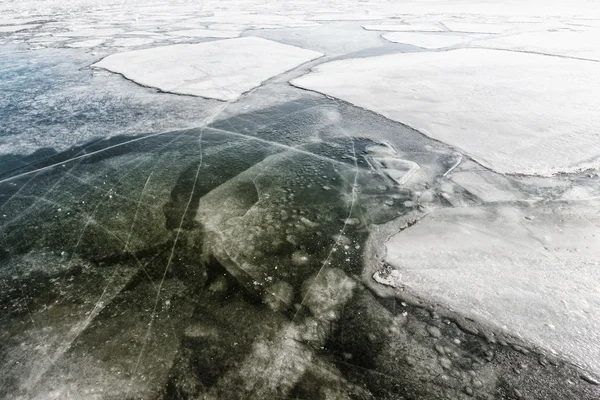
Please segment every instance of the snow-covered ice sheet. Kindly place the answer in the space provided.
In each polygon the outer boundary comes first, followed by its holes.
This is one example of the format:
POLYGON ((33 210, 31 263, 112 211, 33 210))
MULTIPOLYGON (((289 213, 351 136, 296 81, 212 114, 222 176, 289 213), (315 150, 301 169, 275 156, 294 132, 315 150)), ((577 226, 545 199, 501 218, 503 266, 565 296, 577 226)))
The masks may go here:
POLYGON ((105 41, 105 39, 92 39, 88 40, 80 41, 69 43, 65 45, 66 47, 75 48, 91 48, 96 47, 102 45, 105 41))
POLYGON ((466 42, 470 39, 460 36, 456 36, 444 34, 425 33, 405 32, 393 32, 382 35, 385 39, 395 43, 399 43, 408 44, 427 49, 436 49, 450 47, 466 42))
POLYGON ((115 39, 111 42, 111 46, 116 47, 132 47, 146 45, 155 42, 155 39, 151 37, 150 38, 136 37, 132 37, 130 38, 119 38, 115 39))
POLYGON ((596 100, 600 89, 600 70, 597 63, 539 55, 480 49, 460 49, 445 52, 400 54, 361 59, 337 61, 317 66, 311 73, 293 80, 292 84, 340 98, 408 125, 431 137, 461 149, 483 164, 499 172, 546 175, 599 167, 600 141, 600 103, 596 100))
POLYGON ((383 24, 363 25, 363 28, 367 30, 381 31, 400 32, 442 32, 446 30, 441 24, 437 23, 422 23, 400 24, 395 24, 387 23, 383 24))
POLYGON ((479 41, 475 44, 480 47, 549 54, 553 55, 578 58, 588 59, 600 61, 600 28, 580 28, 575 30, 561 29, 542 30, 531 32, 525 32, 512 35, 495 37, 479 41))
POLYGON ((465 22, 445 21, 444 24, 450 31, 470 33, 488 33, 492 34, 501 33, 510 30, 514 28, 514 26, 506 24, 481 23, 469 22, 465 22))
POLYGON ((247 37, 236 39, 223 40, 196 44, 181 44, 134 51, 110 55, 93 66, 121 74, 142 85, 158 88, 163 91, 212 98, 225 101, 235 100, 245 92, 259 86, 263 81, 321 56, 323 54, 259 38, 247 37))
POLYGON ((240 35, 240 31, 225 30, 203 29, 187 29, 185 30, 181 30, 168 32, 169 35, 185 37, 214 38, 234 38, 240 35))
POLYGON ((393 236, 385 245, 387 250, 386 261, 399 269, 405 286, 417 294, 430 296, 464 315, 493 324, 509 334, 516 335, 538 346, 566 355, 574 362, 588 365, 600 372, 600 332, 597 327, 600 322, 600 294, 597 283, 600 278, 600 220, 598 212, 600 204, 597 199, 588 202, 539 204, 534 207, 519 207, 505 205, 446 209, 432 212, 413 226, 393 236))

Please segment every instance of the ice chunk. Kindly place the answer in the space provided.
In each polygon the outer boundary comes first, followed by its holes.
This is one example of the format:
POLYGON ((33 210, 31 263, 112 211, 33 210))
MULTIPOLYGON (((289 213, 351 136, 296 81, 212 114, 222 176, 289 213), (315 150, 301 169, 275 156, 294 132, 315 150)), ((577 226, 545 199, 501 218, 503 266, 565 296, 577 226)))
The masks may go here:
POLYGON ((362 25, 365 30, 381 31, 400 32, 442 32, 446 30, 439 24, 435 23, 416 23, 412 24, 386 24, 362 25))
POLYGON ((494 206, 438 210, 392 237, 386 244, 387 255, 385 261, 401 271, 404 286, 418 293, 432 295, 435 302, 440 302, 460 313, 491 323, 540 346, 560 352, 575 361, 586 364, 600 372, 600 333, 597 328, 600 321, 600 294, 597 289, 600 260, 600 250, 598 234, 600 201, 570 205, 563 204, 534 209, 494 206))
POLYGON ((600 126, 600 106, 595 95, 600 91, 600 70, 595 62, 557 58, 548 56, 479 49, 459 49, 442 52, 397 54, 368 58, 337 61, 318 66, 309 74, 293 80, 291 84, 339 98, 404 123, 434 138, 462 149, 483 164, 499 172, 547 175, 560 172, 570 172, 600 166, 600 136, 596 126, 600 126))
POLYGON ((255 37, 245 37, 236 39, 208 42, 196 44, 181 44, 121 53, 108 56, 93 66, 121 74, 142 85, 153 87, 168 92, 214 98, 225 101, 235 100, 245 92, 259 86, 263 81, 323 55, 319 53, 255 37))
POLYGON ((465 42, 467 39, 460 36, 456 36, 440 34, 423 33, 401 32, 393 32, 382 35, 382 37, 391 42, 408 44, 427 49, 435 49, 449 47, 465 42))
POLYGON ((517 195, 518 191, 511 183, 508 178, 493 173, 489 171, 465 171, 457 173, 452 176, 452 180, 472 194, 476 196, 484 202, 492 202, 515 201, 518 199, 517 195))

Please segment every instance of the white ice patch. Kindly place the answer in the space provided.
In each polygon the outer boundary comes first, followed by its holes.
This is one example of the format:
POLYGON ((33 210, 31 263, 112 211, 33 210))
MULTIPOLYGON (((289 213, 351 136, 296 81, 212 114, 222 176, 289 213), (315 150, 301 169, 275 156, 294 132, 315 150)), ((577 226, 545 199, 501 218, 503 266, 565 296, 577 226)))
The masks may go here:
POLYGON ((385 261, 401 271, 404 286, 418 294, 424 294, 464 315, 490 323, 541 347, 554 350, 579 363, 588 364, 596 371, 600 371, 600 300, 598 285, 600 277, 600 251, 599 220, 600 202, 591 202, 523 209, 508 207, 473 207, 436 210, 411 227, 391 237, 386 244, 387 255, 385 261))
POLYGON ((489 48, 501 49, 548 54, 571 57, 595 60, 600 61, 600 29, 593 28, 575 31, 555 29, 544 31, 526 32, 513 35, 487 39, 477 42, 478 46, 489 48))
POLYGON ((510 25, 504 24, 480 23, 464 22, 452 22, 448 21, 443 24, 451 31, 457 32, 474 33, 487 33, 494 34, 504 32, 513 29, 514 27, 510 25))
POLYGON ((436 49, 454 46, 469 41, 465 37, 440 34, 404 32, 393 32, 382 35, 383 38, 391 42, 407 44, 428 49, 436 49))
POLYGON ((237 39, 224 40, 194 44, 181 44, 127 52, 111 55, 93 65, 120 74, 142 85, 154 87, 167 92, 213 98, 225 101, 235 100, 245 92, 258 86, 267 79, 287 71, 301 64, 323 56, 319 53, 255 37, 246 37, 237 39))
POLYGON ((365 30, 381 31, 400 32, 442 32, 446 30, 439 24, 437 23, 417 23, 413 24, 386 24, 362 25, 365 30))
POLYGON ((169 32, 168 34, 173 36, 188 37, 211 38, 234 38, 240 35, 239 31, 224 30, 204 29, 189 29, 183 30, 169 32))
POLYGON ((318 66, 309 74, 291 81, 294 85, 339 98, 406 124, 436 139, 460 148, 485 165, 499 172, 547 175, 560 172, 573 172, 583 168, 598 168, 600 161, 600 103, 596 100, 600 89, 600 70, 598 63, 538 55, 479 49, 460 49, 452 51, 396 54, 377 57, 336 61, 318 66))

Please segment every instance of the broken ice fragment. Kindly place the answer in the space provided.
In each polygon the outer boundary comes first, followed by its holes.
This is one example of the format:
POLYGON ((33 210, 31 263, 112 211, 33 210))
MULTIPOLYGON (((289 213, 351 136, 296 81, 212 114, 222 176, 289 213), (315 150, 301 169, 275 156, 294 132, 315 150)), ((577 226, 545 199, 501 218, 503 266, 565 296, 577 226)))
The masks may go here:
POLYGON ((389 286, 394 288, 401 287, 401 275, 398 270, 386 265, 374 273, 373 278, 378 283, 389 286))

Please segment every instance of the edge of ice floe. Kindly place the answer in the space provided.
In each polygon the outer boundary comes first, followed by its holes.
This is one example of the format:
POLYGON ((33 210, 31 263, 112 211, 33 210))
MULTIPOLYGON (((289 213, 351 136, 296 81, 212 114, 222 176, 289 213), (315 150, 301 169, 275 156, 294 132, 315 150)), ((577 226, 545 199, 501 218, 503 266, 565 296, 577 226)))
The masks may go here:
MULTIPOLYGON (((461 154, 461 156, 474 162, 489 170, 502 175, 515 176, 550 177, 560 175, 571 175, 580 174, 588 172, 596 172, 600 173, 600 156, 578 164, 574 165, 557 168, 548 168, 544 171, 536 170, 535 171, 529 170, 517 172, 506 171, 496 168, 486 161, 482 160, 459 147, 450 144, 435 138, 420 130, 402 121, 395 120, 386 115, 323 92, 316 89, 304 86, 298 81, 311 74, 319 74, 321 65, 339 63, 349 60, 347 59, 337 59, 312 67, 309 72, 288 81, 289 84, 299 89, 317 93, 331 99, 345 103, 366 111, 376 114, 394 123, 398 123, 415 131, 433 141, 441 144, 461 154)), ((513 50, 488 48, 482 47, 470 47, 434 49, 435 52, 474 49, 494 51, 499 51, 516 52, 513 50)), ((562 56, 550 54, 534 53, 535 54, 547 56, 562 57, 562 56)), ((389 56, 389 54, 362 58, 380 58, 389 56)), ((600 63, 596 60, 579 59, 579 60, 600 63)))

